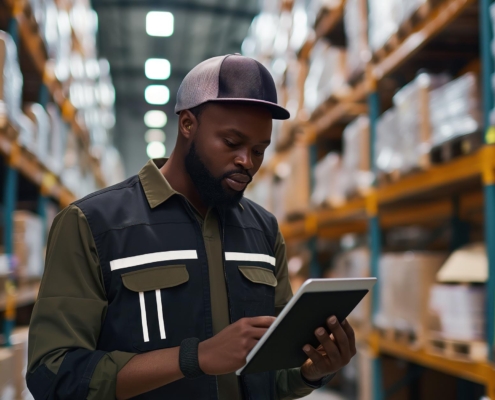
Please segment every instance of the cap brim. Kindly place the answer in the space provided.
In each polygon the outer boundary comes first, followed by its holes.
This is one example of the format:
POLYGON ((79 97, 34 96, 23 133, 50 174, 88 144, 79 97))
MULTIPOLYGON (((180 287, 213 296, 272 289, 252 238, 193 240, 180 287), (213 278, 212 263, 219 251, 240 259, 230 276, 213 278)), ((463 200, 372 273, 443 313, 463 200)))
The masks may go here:
POLYGON ((206 102, 222 102, 241 103, 245 103, 256 104, 264 107, 268 109, 271 113, 273 119, 280 120, 286 120, 290 118, 290 114, 289 111, 279 105, 278 104, 262 100, 253 99, 237 98, 219 98, 215 99, 211 99, 206 102))

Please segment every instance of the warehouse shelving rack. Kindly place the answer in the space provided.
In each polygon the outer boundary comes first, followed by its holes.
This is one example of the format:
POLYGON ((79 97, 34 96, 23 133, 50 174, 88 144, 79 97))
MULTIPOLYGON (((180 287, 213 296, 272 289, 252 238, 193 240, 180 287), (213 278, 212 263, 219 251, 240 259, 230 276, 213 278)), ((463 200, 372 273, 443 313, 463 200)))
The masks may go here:
MULTIPOLYGON (((378 265, 381 252, 381 230, 416 223, 450 219, 456 214, 460 217, 476 212, 484 214, 485 240, 488 254, 489 274, 487 285, 486 334, 489 350, 489 360, 482 362, 463 362, 432 354, 381 338, 377 332, 372 332, 366 339, 374 355, 373 364, 373 400, 385 400, 385 391, 382 385, 382 372, 380 354, 386 354, 404 360, 485 386, 487 398, 495 400, 495 365, 493 361, 495 346, 495 128, 491 126, 489 115, 494 107, 492 87, 492 75, 494 71, 492 49, 492 26, 490 18, 490 6, 494 0, 443 0, 435 7, 431 8, 423 20, 403 38, 383 57, 369 62, 364 76, 355 84, 347 97, 325 102, 302 124, 311 153, 315 154, 316 139, 326 134, 333 125, 348 121, 363 111, 363 102, 367 103, 367 111, 370 118, 370 152, 373 165, 377 121, 381 111, 379 84, 382 79, 404 67, 430 42, 454 23, 460 15, 477 6, 479 18, 479 39, 483 110, 483 137, 485 145, 478 151, 380 186, 374 185, 364 197, 351 200, 337 208, 309 211, 303 219, 281 224, 281 230, 287 240, 307 240, 313 249, 315 238, 337 239, 347 233, 369 233, 371 254, 371 275, 379 277, 378 265), (461 187, 482 186, 481 191, 462 193, 461 187), (439 192, 455 194, 455 202, 438 197, 439 192)), ((323 37, 336 37, 338 44, 341 33, 331 33, 335 29, 341 29, 344 9, 343 5, 327 14, 317 22, 315 37, 306 42, 298 56, 306 63, 315 41, 323 37)), ((372 309, 376 312, 379 289, 379 283, 373 294, 372 309)), ((315 275, 315 268, 312 264, 311 272, 315 275)), ((370 167, 375 172, 375 164, 370 167)))
MULTIPOLYGON (((5 176, 3 182, 3 226, 4 250, 6 254, 13 254, 14 250, 13 237, 13 214, 16 209, 17 198, 19 191, 21 178, 19 174, 38 189, 37 213, 42 219, 44 227, 46 228, 46 208, 48 201, 53 200, 62 208, 66 207, 76 199, 75 195, 61 183, 61 178, 49 170, 37 156, 21 145, 14 139, 17 135, 12 126, 8 122, 0 131, 0 152, 5 162, 5 176)), ((98 160, 89 154, 89 132, 79 124, 76 118, 76 109, 64 94, 61 82, 57 80, 50 65, 45 47, 38 28, 32 17, 32 12, 28 2, 20 0, 5 0, 0 5, 3 13, 8 19, 8 32, 14 40, 19 50, 21 45, 29 60, 33 70, 39 75, 40 87, 38 96, 40 104, 45 105, 51 96, 60 109, 62 117, 70 126, 88 154, 91 169, 99 186, 104 187, 105 183, 98 160)), ((20 307, 33 304, 37 297, 40 283, 36 282, 16 288, 12 280, 8 280, 4 293, 0 295, 0 313, 4 311, 4 334, 7 345, 11 344, 9 339, 14 326, 16 315, 16 310, 20 307)), ((74 47, 78 47, 77 38, 73 34, 74 47)))

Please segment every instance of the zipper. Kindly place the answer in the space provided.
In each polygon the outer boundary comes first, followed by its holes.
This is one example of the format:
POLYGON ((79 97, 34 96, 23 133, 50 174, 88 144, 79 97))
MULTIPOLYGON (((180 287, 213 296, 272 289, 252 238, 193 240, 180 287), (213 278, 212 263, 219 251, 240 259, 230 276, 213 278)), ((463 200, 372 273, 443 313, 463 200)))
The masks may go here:
POLYGON ((228 304, 229 314, 229 322, 232 323, 232 314, 230 294, 227 275, 225 265, 225 255, 224 246, 225 236, 224 221, 224 217, 223 213, 219 210, 217 208, 217 213, 219 216, 219 224, 221 232, 221 244, 222 262, 222 266, 224 274, 226 288, 228 304))

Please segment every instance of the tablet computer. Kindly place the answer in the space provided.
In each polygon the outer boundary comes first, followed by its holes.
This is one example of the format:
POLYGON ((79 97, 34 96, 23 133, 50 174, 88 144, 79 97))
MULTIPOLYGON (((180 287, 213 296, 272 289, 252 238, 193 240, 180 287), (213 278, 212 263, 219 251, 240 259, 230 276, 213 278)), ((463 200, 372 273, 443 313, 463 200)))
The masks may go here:
POLYGON ((319 326, 327 327, 326 322, 328 317, 335 315, 339 321, 343 321, 369 292, 376 282, 376 278, 363 278, 361 279, 310 279, 305 282, 285 307, 271 326, 248 355, 244 367, 236 371, 237 375, 241 375, 269 371, 299 367, 307 360, 307 356, 302 349, 305 344, 310 344, 317 349, 320 344, 314 333, 319 326))

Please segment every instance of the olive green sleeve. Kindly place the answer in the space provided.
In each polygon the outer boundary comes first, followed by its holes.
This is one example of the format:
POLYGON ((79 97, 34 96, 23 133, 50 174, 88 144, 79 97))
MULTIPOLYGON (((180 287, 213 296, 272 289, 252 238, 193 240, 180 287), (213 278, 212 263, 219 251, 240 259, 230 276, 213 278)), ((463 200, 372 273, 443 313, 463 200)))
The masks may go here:
POLYGON ((293 296, 288 273, 285 241, 279 230, 278 232, 275 247, 276 268, 275 272, 277 280, 277 284, 275 292, 275 310, 277 316, 293 296))
MULTIPOLYGON (((276 269, 277 285, 275 293, 275 304, 276 314, 279 314, 292 297, 292 291, 289 278, 287 263, 286 248, 285 241, 279 230, 277 237, 275 247, 276 269)), ((291 369, 276 371, 276 400, 287 400, 300 398, 309 395, 314 389, 305 383, 301 375, 300 368, 295 368, 291 369)))
MULTIPOLYGON (((79 382, 75 372, 68 371, 62 365, 67 354, 78 349, 91 352, 95 351, 100 331, 107 309, 107 300, 97 250, 87 221, 81 210, 75 206, 70 206, 57 215, 49 234, 44 272, 38 297, 33 312, 30 325, 28 359, 28 387, 32 385, 38 392, 48 391, 56 398, 64 399, 70 397, 63 381, 79 382), (42 372, 47 378, 49 385, 40 378, 42 372)), ((94 369, 90 382, 86 385, 87 399, 115 399, 116 377, 118 372, 135 354, 115 351, 103 354, 94 369)))

